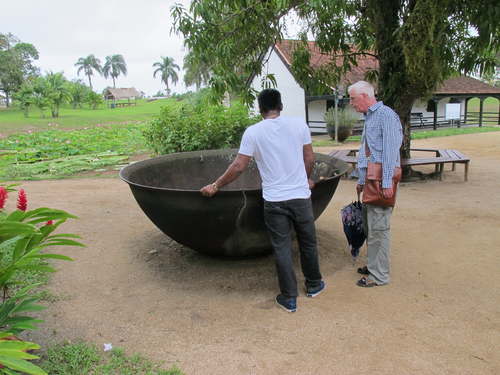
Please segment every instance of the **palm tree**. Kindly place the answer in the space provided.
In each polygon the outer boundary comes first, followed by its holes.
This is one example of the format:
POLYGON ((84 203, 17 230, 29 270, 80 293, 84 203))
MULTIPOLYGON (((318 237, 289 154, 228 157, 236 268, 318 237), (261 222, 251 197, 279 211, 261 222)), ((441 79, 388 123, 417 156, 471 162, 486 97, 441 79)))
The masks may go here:
POLYGON ((185 72, 184 77, 184 82, 186 86, 190 86, 195 85, 198 91, 202 85, 208 83, 211 75, 210 68, 208 64, 200 60, 195 58, 193 53, 190 52, 184 57, 183 68, 185 72))
POLYGON ((169 95, 170 91, 168 84, 169 80, 175 85, 178 81, 178 76, 175 70, 180 70, 179 66, 174 63, 174 59, 170 57, 161 57, 161 62, 155 62, 152 66, 157 68, 152 75, 155 79, 157 73, 161 73, 161 80, 165 83, 167 91, 167 95, 169 95))
POLYGON ((84 58, 82 56, 74 65, 79 67, 77 72, 78 76, 83 69, 84 73, 84 74, 88 76, 90 89, 91 88, 92 90, 91 76, 93 75, 93 71, 95 71, 101 74, 102 70, 100 63, 100 60, 97 58, 92 54, 84 58))
POLYGON ((59 117, 59 109, 62 103, 71 102, 71 94, 68 86, 68 82, 62 73, 58 73, 48 72, 45 78, 47 93, 51 108, 52 117, 55 118, 59 117))
POLYGON ((105 78, 111 77, 113 80, 113 86, 115 89, 115 80, 120 74, 127 75, 127 68, 123 56, 119 54, 116 54, 111 56, 106 56, 106 60, 103 66, 103 74, 105 78))

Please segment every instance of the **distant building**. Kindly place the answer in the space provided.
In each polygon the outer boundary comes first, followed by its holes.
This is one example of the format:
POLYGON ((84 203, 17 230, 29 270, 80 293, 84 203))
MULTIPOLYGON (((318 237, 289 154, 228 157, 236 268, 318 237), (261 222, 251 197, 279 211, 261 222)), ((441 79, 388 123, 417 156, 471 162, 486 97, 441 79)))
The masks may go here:
MULTIPOLYGON (((283 40, 273 46, 269 52, 269 56, 262 71, 275 76, 277 88, 281 93, 284 106, 283 115, 294 116, 302 118, 307 122, 312 132, 319 133, 326 133, 326 125, 323 118, 325 112, 334 105, 335 97, 332 93, 336 90, 345 96, 348 85, 364 79, 366 71, 378 70, 378 61, 374 56, 366 55, 360 55, 357 59, 357 66, 353 66, 351 71, 346 73, 337 87, 332 87, 331 92, 326 95, 310 95, 296 80, 291 69, 292 55, 298 41, 294 40, 283 40)), ((445 108, 447 103, 460 103, 461 120, 466 121, 467 105, 469 100, 476 97, 480 99, 480 112, 477 117, 478 123, 483 123, 483 102, 488 97, 496 97, 500 102, 500 89, 487 84, 471 77, 459 76, 444 81, 428 100, 416 100, 412 110, 412 123, 418 125, 431 126, 444 121, 445 108)), ((316 43, 311 41, 308 45, 311 68, 317 68, 331 62, 333 57, 322 53, 316 43)), ((255 76, 252 81, 251 86, 258 91, 262 90, 261 84, 263 76, 255 76)), ((258 112, 257 102, 254 109, 258 112)))
POLYGON ((103 95, 107 103, 108 107, 112 108, 125 106, 136 105, 136 100, 142 98, 143 96, 140 91, 134 88, 107 88, 103 91, 103 95))

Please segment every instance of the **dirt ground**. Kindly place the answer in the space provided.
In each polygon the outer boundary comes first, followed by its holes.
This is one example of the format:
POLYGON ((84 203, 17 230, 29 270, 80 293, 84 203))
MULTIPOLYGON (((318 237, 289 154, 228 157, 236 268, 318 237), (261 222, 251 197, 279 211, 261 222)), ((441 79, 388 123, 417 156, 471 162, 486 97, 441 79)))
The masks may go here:
POLYGON ((296 314, 287 314, 273 303, 278 290, 272 257, 244 260, 222 260, 203 256, 174 242, 159 231, 142 212, 125 183, 115 178, 28 182, 23 184, 34 206, 49 206, 67 210, 79 216, 79 220, 66 224, 66 231, 81 234, 88 248, 64 250, 76 261, 61 263, 48 288, 60 298, 41 314, 46 323, 29 337, 43 345, 64 340, 84 339, 99 344, 110 343, 164 362, 166 367, 176 364, 188 375, 300 374, 305 375, 358 374, 500 374, 500 289, 498 281, 500 264, 500 136, 499 132, 414 141, 413 147, 456 148, 472 158, 468 182, 463 182, 463 165, 453 172, 447 165, 443 181, 435 180, 402 184, 392 222, 392 283, 387 286, 365 289, 356 286, 356 268, 365 261, 366 248, 355 266, 348 255, 339 215, 340 208, 355 198, 355 181, 342 180, 332 202, 317 222, 322 271, 329 288, 314 300, 300 295, 296 314))

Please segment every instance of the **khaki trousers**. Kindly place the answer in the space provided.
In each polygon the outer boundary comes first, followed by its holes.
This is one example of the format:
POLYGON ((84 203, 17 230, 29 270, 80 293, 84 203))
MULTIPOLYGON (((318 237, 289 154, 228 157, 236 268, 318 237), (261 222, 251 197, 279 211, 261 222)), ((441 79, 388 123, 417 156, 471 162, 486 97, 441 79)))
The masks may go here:
POLYGON ((380 286, 390 282, 390 221, 393 209, 392 207, 381 207, 368 204, 363 204, 364 228, 367 235, 367 268, 370 273, 368 279, 373 281, 380 286))

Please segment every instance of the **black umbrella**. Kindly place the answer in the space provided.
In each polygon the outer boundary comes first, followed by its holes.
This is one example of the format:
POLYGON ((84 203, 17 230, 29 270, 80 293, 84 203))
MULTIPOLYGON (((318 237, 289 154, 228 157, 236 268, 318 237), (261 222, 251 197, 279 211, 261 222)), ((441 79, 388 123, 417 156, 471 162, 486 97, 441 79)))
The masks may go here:
POLYGON ((355 259, 359 254, 360 249, 364 242, 366 238, 363 228, 362 204, 359 200, 348 205, 341 209, 341 214, 344 232, 347 238, 349 244, 351 248, 351 254, 355 259))

